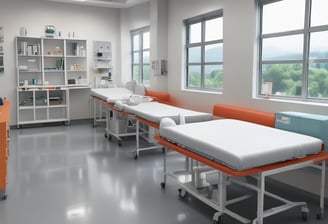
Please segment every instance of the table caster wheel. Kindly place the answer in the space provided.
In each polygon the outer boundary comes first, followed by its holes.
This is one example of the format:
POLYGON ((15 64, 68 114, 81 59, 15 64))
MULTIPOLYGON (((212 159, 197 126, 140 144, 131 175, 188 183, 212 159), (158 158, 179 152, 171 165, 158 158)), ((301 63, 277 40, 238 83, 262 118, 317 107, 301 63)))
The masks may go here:
POLYGON ((221 219, 222 213, 218 212, 217 212, 213 215, 212 222, 213 220, 213 224, 220 224, 221 223, 221 219))
POLYGON ((136 154, 135 153, 133 158, 136 160, 138 159, 138 155, 136 154))
POLYGON ((322 218, 322 213, 321 212, 316 215, 317 220, 321 220, 322 218))
POLYGON ((122 146, 122 143, 120 139, 118 142, 118 146, 122 146))
POLYGON ((160 185, 161 187, 162 188, 164 189, 165 187, 165 183, 163 182, 162 181, 160 185))
POLYGON ((302 212, 301 215, 302 215, 302 219, 303 221, 307 221, 308 220, 308 216, 309 216, 308 212, 302 212))
POLYGON ((187 194, 187 191, 184 189, 179 188, 178 191, 179 197, 181 198, 185 198, 187 194))
POLYGON ((304 206, 302 207, 301 208, 301 213, 302 219, 303 221, 307 221, 308 219, 309 214, 309 210, 308 207, 304 206))

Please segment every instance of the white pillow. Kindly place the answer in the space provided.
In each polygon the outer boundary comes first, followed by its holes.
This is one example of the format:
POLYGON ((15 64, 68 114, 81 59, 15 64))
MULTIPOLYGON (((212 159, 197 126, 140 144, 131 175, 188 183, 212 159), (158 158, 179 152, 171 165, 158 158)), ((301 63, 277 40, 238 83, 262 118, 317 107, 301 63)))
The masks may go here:
POLYGON ((162 120, 161 118, 160 125, 160 129, 168 127, 176 126, 176 124, 174 120, 170 118, 163 118, 162 120))
POLYGON ((133 92, 137 95, 139 95, 144 96, 145 94, 145 87, 141 84, 137 84, 135 87, 135 92, 133 92))
POLYGON ((133 94, 135 91, 136 81, 134 80, 130 80, 130 81, 126 83, 125 88, 126 88, 132 92, 133 94))

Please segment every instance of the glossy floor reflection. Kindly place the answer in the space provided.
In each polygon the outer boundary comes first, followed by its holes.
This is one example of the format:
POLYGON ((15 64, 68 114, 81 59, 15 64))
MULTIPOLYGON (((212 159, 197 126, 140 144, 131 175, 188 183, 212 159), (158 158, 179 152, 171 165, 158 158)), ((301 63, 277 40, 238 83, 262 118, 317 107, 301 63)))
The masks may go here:
MULTIPOLYGON (((215 211, 193 198, 179 199, 177 192, 178 186, 168 180, 166 190, 161 189, 160 184, 162 180, 162 154, 161 150, 142 152, 138 160, 134 160, 130 152, 135 148, 135 138, 123 139, 123 144, 120 148, 115 140, 109 141, 104 136, 104 127, 92 128, 89 122, 72 124, 68 126, 60 126, 14 129, 11 132, 10 155, 8 167, 8 199, 0 202, 0 224, 106 224, 110 223, 159 224, 190 223, 212 223, 212 216, 215 211)), ((300 217, 299 210, 295 209, 267 219, 264 223, 303 223, 300 217)), ((237 210, 251 218, 255 213, 256 208, 255 199, 235 206, 237 210)), ((180 166, 183 158, 175 153, 169 151, 170 165, 174 167, 180 166)), ((327 211, 325 219, 319 221, 314 218, 315 214, 310 214, 308 223, 327 223, 327 211)), ((223 215, 221 223, 239 223, 229 217, 223 215)), ((318 206, 310 201, 310 208, 315 210, 318 206)))

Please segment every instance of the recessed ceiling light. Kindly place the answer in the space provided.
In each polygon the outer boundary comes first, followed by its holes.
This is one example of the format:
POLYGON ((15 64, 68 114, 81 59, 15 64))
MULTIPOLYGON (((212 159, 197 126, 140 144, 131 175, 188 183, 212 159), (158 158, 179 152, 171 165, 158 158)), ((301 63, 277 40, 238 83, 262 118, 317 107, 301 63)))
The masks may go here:
POLYGON ((150 1, 151 0, 46 0, 48 1, 66 3, 71 4, 75 4, 86 5, 102 7, 115 8, 127 8, 150 1))

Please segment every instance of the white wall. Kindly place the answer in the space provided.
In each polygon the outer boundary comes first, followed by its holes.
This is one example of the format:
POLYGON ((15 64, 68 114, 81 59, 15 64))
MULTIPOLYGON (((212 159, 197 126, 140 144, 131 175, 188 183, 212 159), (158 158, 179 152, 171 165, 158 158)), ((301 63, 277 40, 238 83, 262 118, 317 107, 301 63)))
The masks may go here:
MULTIPOLYGON (((15 57, 15 50, 14 46, 15 38, 19 33, 19 29, 22 25, 27 28, 28 36, 44 36, 44 26, 48 24, 56 25, 57 30, 61 30, 63 38, 67 38, 68 32, 74 32, 79 38, 88 40, 88 50, 90 79, 93 83, 94 66, 93 57, 93 40, 112 41, 113 59, 114 79, 120 79, 120 58, 118 58, 120 47, 120 17, 118 9, 113 9, 57 3, 40 0, 1 0, 0 7, 0 22, 4 29, 4 34, 5 72, 0 74, 0 96, 8 98, 12 102, 11 113, 11 125, 16 124, 16 94, 15 90, 16 84, 15 57)), ((71 107, 71 119, 91 118, 91 105, 88 103, 89 99, 89 89, 84 90, 72 90, 70 99, 71 107)))
POLYGON ((120 17, 121 19, 121 75, 121 84, 123 84, 130 80, 131 80, 131 40, 130 31, 133 30, 148 26, 150 26, 150 3, 145 3, 140 5, 139 5, 126 9, 121 9, 120 17))
POLYGON ((256 76, 255 68, 256 58, 256 9, 254 0, 205 0, 201 1, 195 0, 169 0, 168 19, 168 31, 169 35, 168 40, 168 63, 170 73, 168 77, 168 91, 179 101, 185 106, 196 109, 207 111, 211 112, 213 104, 218 103, 223 103, 248 107, 272 112, 288 110, 302 111, 311 113, 328 114, 328 105, 320 104, 286 102, 269 99, 257 99, 253 97, 253 88, 254 76, 256 76), (208 93, 183 90, 184 64, 183 45, 184 47, 184 31, 183 20, 198 15, 222 8, 224 11, 224 89, 223 94, 208 93))

